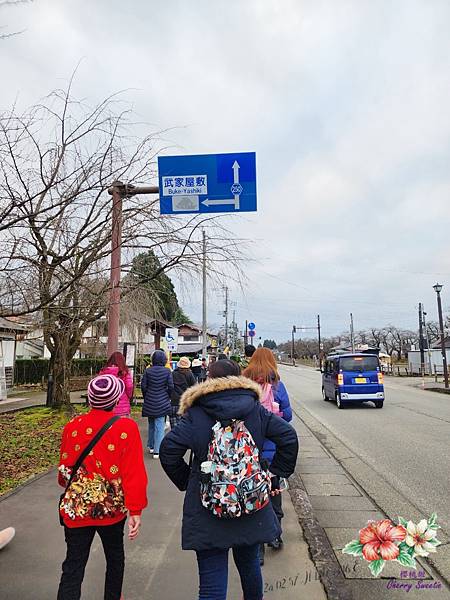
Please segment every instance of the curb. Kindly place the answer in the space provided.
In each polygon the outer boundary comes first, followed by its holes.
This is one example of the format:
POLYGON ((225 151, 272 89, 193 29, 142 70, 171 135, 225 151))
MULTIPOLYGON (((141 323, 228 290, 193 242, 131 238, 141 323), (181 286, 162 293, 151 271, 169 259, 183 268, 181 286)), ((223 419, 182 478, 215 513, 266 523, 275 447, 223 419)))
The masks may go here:
POLYGON ((54 471, 57 471, 57 466, 53 466, 44 472, 37 474, 32 476, 22 483, 17 486, 13 489, 0 496, 0 503, 5 500, 19 492, 24 488, 54 471))
POLYGON ((328 600, 353 600, 353 596, 325 532, 319 524, 302 481, 301 476, 296 470, 289 480, 289 491, 294 508, 296 512, 306 540, 311 558, 315 565, 321 582, 324 587, 328 600))
MULTIPOLYGON (((316 439, 323 448, 340 464, 341 468, 345 471, 346 475, 355 487, 360 489, 363 493, 370 501, 377 510, 388 518, 392 518, 385 508, 381 507, 371 494, 364 486, 357 481, 355 477, 339 459, 336 455, 334 451, 322 442, 320 434, 313 429, 296 411, 293 411, 297 417, 316 439)), ((435 564, 432 557, 424 557, 420 559, 425 565, 427 569, 434 579, 440 578, 446 587, 450 587, 450 582, 447 574, 439 566, 435 564)), ((308 409, 304 409, 310 418, 318 423, 332 436, 337 439, 334 433, 318 421, 316 417, 309 412, 308 409)), ((442 545, 443 548, 448 545, 450 541, 445 541, 442 545)), ((348 448, 341 440, 339 443, 348 448)), ((325 532, 322 533, 326 536, 325 532)))

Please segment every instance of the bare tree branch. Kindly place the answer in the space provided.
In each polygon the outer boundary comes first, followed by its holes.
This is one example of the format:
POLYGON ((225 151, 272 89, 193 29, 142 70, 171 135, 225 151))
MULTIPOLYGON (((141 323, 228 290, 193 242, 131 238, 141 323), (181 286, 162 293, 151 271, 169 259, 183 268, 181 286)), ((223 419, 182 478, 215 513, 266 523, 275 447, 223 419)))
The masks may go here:
MULTIPOLYGON (((72 78, 66 90, 57 90, 21 114, 14 108, 0 116, 0 316, 39 315, 54 372, 58 402, 65 402, 68 398, 64 374, 86 328, 107 312, 111 236, 112 202, 107 190, 113 181, 119 179, 137 184, 148 181, 156 175, 157 133, 151 132, 142 138, 132 134, 136 127, 132 113, 119 94, 113 94, 94 107, 74 98, 71 92, 72 78)), ((210 276, 219 279, 225 277, 239 278, 241 273, 240 261, 245 244, 224 227, 220 218, 209 216, 161 216, 155 197, 142 196, 123 199, 123 274, 129 273, 135 254, 151 249, 160 262, 148 279, 155 279, 162 273, 174 270, 192 279, 197 277, 202 265, 202 238, 200 228, 206 228, 208 235, 208 259, 210 276)), ((128 279, 123 287, 122 301, 126 303, 136 290, 128 279)))

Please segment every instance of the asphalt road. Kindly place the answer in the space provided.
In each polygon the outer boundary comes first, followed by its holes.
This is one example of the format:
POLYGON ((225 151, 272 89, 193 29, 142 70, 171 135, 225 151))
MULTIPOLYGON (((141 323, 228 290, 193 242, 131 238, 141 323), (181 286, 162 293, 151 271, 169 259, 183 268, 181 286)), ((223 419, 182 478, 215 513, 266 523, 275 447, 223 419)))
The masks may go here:
POLYGON ((399 513, 405 518, 415 519, 419 513, 425 517, 436 511, 439 522, 443 529, 439 537, 449 539, 450 528, 450 396, 415 388, 399 379, 387 379, 385 386, 386 398, 383 409, 378 410, 370 403, 338 410, 334 402, 325 402, 321 395, 321 373, 307 367, 288 367, 282 366, 280 372, 289 391, 294 409, 304 416, 309 426, 322 425, 348 448, 348 453, 339 457, 355 479, 369 494, 382 510, 392 517, 399 513))

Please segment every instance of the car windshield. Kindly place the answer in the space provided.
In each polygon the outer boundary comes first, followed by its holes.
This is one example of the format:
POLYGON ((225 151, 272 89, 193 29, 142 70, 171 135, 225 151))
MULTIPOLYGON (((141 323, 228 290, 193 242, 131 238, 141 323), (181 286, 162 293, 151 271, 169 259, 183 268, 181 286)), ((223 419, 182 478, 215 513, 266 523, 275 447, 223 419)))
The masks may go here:
POLYGON ((357 372, 366 371, 375 371, 379 366, 379 359, 375 356, 354 356, 350 357, 344 357, 340 359, 340 363, 339 368, 343 371, 357 372))

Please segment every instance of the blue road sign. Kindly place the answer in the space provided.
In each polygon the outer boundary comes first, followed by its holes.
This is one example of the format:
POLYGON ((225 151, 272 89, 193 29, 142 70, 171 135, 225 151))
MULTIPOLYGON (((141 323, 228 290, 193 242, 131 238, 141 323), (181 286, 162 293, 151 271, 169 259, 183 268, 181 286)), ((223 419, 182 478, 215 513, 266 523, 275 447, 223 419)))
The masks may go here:
POLYGON ((249 332, 249 336, 252 337, 254 337, 256 335, 256 331, 254 330, 250 330, 249 332))
POLYGON ((254 330, 256 327, 255 323, 251 322, 249 323, 248 324, 248 329, 250 330, 254 330))
POLYGON ((206 213, 229 212, 249 212, 257 210, 256 184, 256 156, 254 152, 225 154, 176 156, 158 157, 160 200, 160 214, 206 213))

